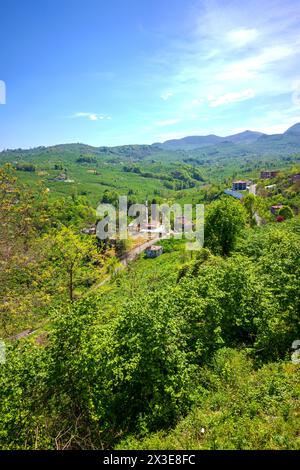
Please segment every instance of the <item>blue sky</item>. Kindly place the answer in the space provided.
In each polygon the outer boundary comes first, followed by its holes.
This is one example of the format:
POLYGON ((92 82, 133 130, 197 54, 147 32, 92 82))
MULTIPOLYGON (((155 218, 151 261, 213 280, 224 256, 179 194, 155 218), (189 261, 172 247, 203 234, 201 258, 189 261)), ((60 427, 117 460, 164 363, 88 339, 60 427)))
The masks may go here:
POLYGON ((94 145, 113 145, 154 142, 191 135, 201 135, 211 133, 226 135, 248 129, 272 133, 281 132, 300 120, 300 0, 262 0, 258 1, 200 0, 28 0, 11 0, 0 3, 0 79, 6 84, 6 104, 0 104, 0 148, 12 148, 72 142, 82 142, 94 145))

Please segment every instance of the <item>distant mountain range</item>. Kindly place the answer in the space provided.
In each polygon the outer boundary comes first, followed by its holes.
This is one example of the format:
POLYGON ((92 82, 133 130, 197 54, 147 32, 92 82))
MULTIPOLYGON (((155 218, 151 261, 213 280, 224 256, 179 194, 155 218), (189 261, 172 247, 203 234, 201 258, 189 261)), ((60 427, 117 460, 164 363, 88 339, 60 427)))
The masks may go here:
POLYGON ((285 132, 281 134, 268 135, 260 132, 256 132, 248 130, 237 134, 221 137, 213 134, 204 136, 189 136, 179 139, 168 140, 162 143, 155 143, 153 145, 166 150, 192 150, 209 146, 218 146, 221 144, 222 147, 227 144, 237 144, 246 150, 261 153, 286 149, 289 152, 300 152, 300 122, 291 127, 285 132))
POLYGON ((168 140, 162 143, 155 143, 151 145, 127 145, 110 147, 104 146, 95 147, 81 143, 63 144, 46 147, 38 147, 30 149, 8 149, 0 153, 0 161, 13 161, 34 158, 55 156, 70 160, 74 160, 82 154, 95 155, 99 157, 124 159, 128 158, 132 161, 156 159, 158 161, 184 161, 188 158, 218 158, 264 156, 270 157, 281 156, 288 158, 294 154, 300 154, 300 123, 297 123, 281 134, 270 135, 249 130, 236 134, 223 137, 215 135, 197 136, 189 136, 179 139, 168 140))

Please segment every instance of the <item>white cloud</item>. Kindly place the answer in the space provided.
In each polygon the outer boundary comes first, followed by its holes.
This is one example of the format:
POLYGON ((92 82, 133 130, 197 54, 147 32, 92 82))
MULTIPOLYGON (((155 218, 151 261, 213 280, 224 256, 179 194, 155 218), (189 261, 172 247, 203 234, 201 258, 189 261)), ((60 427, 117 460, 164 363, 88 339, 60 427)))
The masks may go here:
POLYGON ((169 91, 162 93, 160 97, 162 100, 166 101, 173 96, 173 93, 169 91))
MULTIPOLYGON (((240 96, 231 92, 243 90, 255 90, 255 94, 259 99, 273 107, 277 96, 279 101, 286 99, 291 101, 291 82, 299 77, 300 39, 299 29, 300 11, 295 2, 283 4, 281 0, 266 0, 264 14, 261 16, 261 0, 254 0, 241 8, 237 0, 224 3, 220 0, 195 1, 194 7, 188 12, 188 17, 185 23, 186 34, 168 41, 165 47, 160 48, 156 58, 155 66, 161 78, 160 89, 165 92, 160 97, 167 103, 170 113, 184 116, 186 122, 187 113, 197 111, 200 120, 204 112, 216 118, 214 108, 218 108, 220 115, 225 111, 220 107, 230 102, 237 102, 255 98, 253 91, 240 96), (208 94, 214 97, 208 104, 209 111, 206 106, 208 94), (174 95, 176 99, 169 99, 174 95)), ((293 103, 299 102, 298 87, 293 96, 293 103)), ((237 117, 229 115, 228 119, 234 122, 237 117)))
POLYGON ((86 118, 92 121, 105 120, 110 120, 112 119, 111 116, 110 116, 99 114, 94 113, 78 112, 79 113, 75 113, 72 117, 77 118, 81 118, 79 117, 86 118))
POLYGON ((235 80, 259 78, 259 74, 268 70, 270 65, 274 70, 274 64, 288 58, 293 56, 297 52, 296 45, 286 45, 284 46, 272 46, 261 50, 258 54, 239 61, 234 62, 227 64, 217 76, 218 80, 235 80))
POLYGON ((234 29, 228 32, 226 36, 227 40, 236 47, 243 47, 254 41, 258 38, 259 34, 258 30, 256 29, 246 28, 248 29, 234 29))
MULTIPOLYGON (((93 121, 97 121, 98 120, 98 116, 95 114, 90 114, 88 118, 93 121)), ((103 119, 102 115, 100 118, 101 119, 103 119)))
POLYGON ((249 89, 239 92, 230 92, 220 96, 216 97, 212 95, 208 96, 209 106, 213 108, 216 107, 228 104, 232 104, 231 103, 244 101, 255 97, 255 93, 253 89, 249 89))

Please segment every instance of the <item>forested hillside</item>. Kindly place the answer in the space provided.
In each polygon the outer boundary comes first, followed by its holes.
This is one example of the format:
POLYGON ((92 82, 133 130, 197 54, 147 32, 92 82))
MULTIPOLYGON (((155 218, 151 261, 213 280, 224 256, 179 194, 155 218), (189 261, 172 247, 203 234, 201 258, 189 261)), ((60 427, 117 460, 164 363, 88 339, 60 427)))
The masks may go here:
MULTIPOLYGON (((95 213, 86 196, 73 194, 63 197, 58 193, 51 194, 42 180, 30 188, 30 171, 2 167, 0 175, 1 249, 1 335, 5 339, 6 362, 0 365, 0 449, 155 449, 300 449, 299 364, 291 359, 293 342, 300 338, 300 253, 299 184, 288 176, 298 170, 282 161, 283 170, 272 180, 257 180, 257 195, 245 194, 241 202, 221 193, 226 184, 226 176, 218 181, 208 180, 212 196, 202 180, 209 177, 194 165, 183 167, 164 167, 167 182, 186 174, 196 185, 179 191, 184 201, 206 202, 205 245, 200 251, 186 252, 184 240, 161 240, 164 252, 158 259, 144 259, 143 255, 120 271, 118 246, 98 242, 96 237, 83 234, 83 228, 95 222, 95 213), (270 205, 281 204, 281 218, 270 211, 270 205)), ((130 164, 123 173, 125 177, 146 178, 147 164, 130 164)), ((174 187, 168 194, 169 201, 177 200, 174 187)), ((110 200, 117 196, 110 192, 103 196, 110 200)), ((73 165, 87 164, 81 160, 73 165)))
POLYGON ((232 468, 235 458, 255 468, 257 462, 272 466, 272 459, 294 470, 300 441, 300 0, 83 0, 0 0, 0 468, 16 464, 42 467, 50 461, 89 468, 110 465, 137 470, 144 465, 199 466, 200 470, 210 470, 211 463, 232 468))

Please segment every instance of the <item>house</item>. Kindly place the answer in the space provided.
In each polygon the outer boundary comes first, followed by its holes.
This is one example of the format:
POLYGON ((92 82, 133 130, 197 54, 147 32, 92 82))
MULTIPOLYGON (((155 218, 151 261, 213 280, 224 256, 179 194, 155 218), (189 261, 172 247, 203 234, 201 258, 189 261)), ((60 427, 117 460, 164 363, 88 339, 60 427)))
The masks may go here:
POLYGON ((232 184, 232 190, 235 191, 242 190, 246 190, 247 186, 247 182, 243 180, 237 180, 239 181, 234 181, 232 184))
POLYGON ((159 256, 163 253, 163 247, 158 245, 159 246, 153 245, 152 245, 145 250, 145 254, 147 258, 155 258, 159 256))
POLYGON ((236 199, 241 200, 243 198, 243 194, 240 193, 236 191, 229 189, 225 189, 224 192, 227 195, 234 197, 236 199))
POLYGON ((270 210, 272 214, 276 215, 277 213, 283 206, 282 204, 278 204, 271 206, 270 210))
POLYGON ((158 221, 151 221, 151 223, 138 223, 134 220, 135 221, 130 222, 128 226, 128 231, 131 236, 134 236, 139 234, 146 235, 144 234, 150 235, 157 236, 161 237, 162 235, 167 233, 166 227, 163 225, 158 221))
POLYGON ((188 219, 184 216, 179 216, 175 218, 174 223, 174 231, 179 233, 192 231, 194 227, 194 224, 188 219))
POLYGON ((298 181, 300 181, 300 173, 292 175, 289 178, 290 183, 294 184, 295 183, 298 181))
POLYGON ((91 235, 95 235, 96 233, 96 227, 94 226, 90 226, 92 227, 88 227, 81 230, 82 233, 84 234, 91 235))
POLYGON ((140 229, 140 233, 143 234, 155 235, 159 235, 160 237, 167 232, 165 226, 159 223, 161 222, 158 221, 152 221, 151 223, 147 223, 141 224, 140 229))
POLYGON ((66 181, 68 178, 66 174, 64 173, 62 173, 56 177, 55 180, 58 181, 66 181))
POLYGON ((271 171, 261 171, 260 176, 261 179, 269 179, 276 178, 278 176, 279 172, 278 170, 273 170, 271 171))

